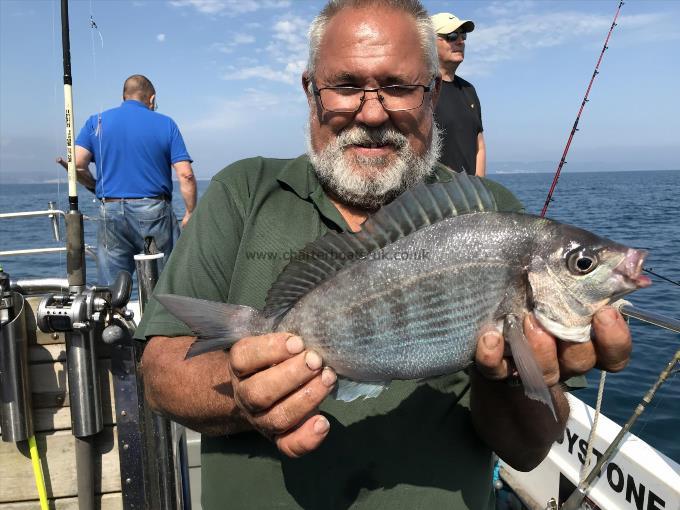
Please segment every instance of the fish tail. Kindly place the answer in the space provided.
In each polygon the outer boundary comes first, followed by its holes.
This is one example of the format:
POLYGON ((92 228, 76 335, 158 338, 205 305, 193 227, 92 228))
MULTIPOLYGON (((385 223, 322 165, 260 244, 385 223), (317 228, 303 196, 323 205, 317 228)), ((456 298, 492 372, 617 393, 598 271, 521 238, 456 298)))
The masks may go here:
POLYGON ((504 329, 504 336, 510 345, 514 362, 522 382, 527 397, 546 404, 549 408, 557 422, 557 417, 550 391, 543 377, 543 373, 537 363, 532 350, 524 334, 520 319, 514 315, 508 315, 505 320, 504 329))
POLYGON ((273 330, 273 319, 268 319, 259 311, 251 307, 224 303, 168 294, 154 296, 174 317, 185 323, 196 337, 196 341, 191 346, 186 355, 186 359, 202 354, 219 350, 226 350, 237 341, 244 337, 268 333, 273 330))

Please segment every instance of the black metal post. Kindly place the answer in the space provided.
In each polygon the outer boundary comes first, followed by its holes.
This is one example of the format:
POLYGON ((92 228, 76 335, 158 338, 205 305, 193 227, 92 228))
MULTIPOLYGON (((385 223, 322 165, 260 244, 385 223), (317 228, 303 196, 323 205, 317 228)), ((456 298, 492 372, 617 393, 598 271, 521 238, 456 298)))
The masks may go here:
MULTIPOLYGON (((177 509, 182 497, 178 489, 173 451, 173 439, 171 421, 145 407, 146 438, 149 443, 148 453, 154 457, 149 459, 149 464, 153 465, 155 478, 152 482, 156 486, 153 494, 157 494, 159 507, 165 509, 177 509)), ((158 279, 158 261, 164 257, 164 253, 157 253, 153 239, 149 238, 146 243, 146 253, 134 256, 138 280, 139 302, 142 313, 154 289, 158 279)))

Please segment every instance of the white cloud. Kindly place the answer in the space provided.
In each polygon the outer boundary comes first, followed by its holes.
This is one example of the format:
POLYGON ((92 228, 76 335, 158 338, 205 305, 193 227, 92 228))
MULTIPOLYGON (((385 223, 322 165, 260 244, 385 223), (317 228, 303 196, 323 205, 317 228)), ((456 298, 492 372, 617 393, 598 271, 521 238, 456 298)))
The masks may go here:
POLYGON ((213 43, 210 48, 215 51, 222 53, 229 54, 233 53, 235 48, 238 46, 246 45, 255 43, 256 39, 254 35, 246 33, 237 33, 229 36, 229 41, 225 43, 221 42, 217 43, 213 43))
MULTIPOLYGON (((221 78, 229 80, 261 79, 293 85, 297 84, 306 65, 308 47, 307 32, 310 21, 298 16, 287 15, 274 22, 271 30, 260 33, 269 37, 264 42, 264 46, 256 49, 257 61, 250 57, 248 63, 244 62, 240 65, 231 65, 221 78)), ((216 50, 226 53, 231 53, 236 42, 231 42, 227 44, 222 43, 213 46, 216 50)), ((257 42, 257 38, 253 37, 252 42, 257 42)))
POLYGON ((255 36, 251 34, 241 33, 236 33, 232 38, 231 42, 233 45, 250 44, 256 42, 255 36))
POLYGON ((184 8, 192 8, 202 14, 213 15, 225 15, 232 16, 245 13, 257 11, 261 9, 276 9, 290 7, 290 0, 171 0, 170 4, 175 7, 184 8))
POLYGON ((33 17, 37 15, 36 10, 32 8, 30 8, 26 10, 17 10, 10 13, 10 16, 15 17, 33 17))
MULTIPOLYGON (((534 0, 513 0, 505 2, 494 2, 482 10, 489 15, 493 21, 484 24, 478 23, 468 40, 465 74, 470 76, 488 74, 496 63, 521 57, 537 49, 578 44, 586 44, 601 48, 613 19, 613 14, 585 14, 576 11, 536 12, 543 4, 534 0)), ((635 33, 635 43, 680 39, 680 32, 674 26, 668 26, 667 17, 659 13, 649 13, 632 15, 619 15, 614 37, 617 44, 623 46, 629 44, 627 40, 635 33)))
POLYGON ((519 13, 517 12, 525 12, 533 8, 536 4, 535 0, 507 0, 500 2, 501 1, 492 2, 481 10, 492 16, 506 16, 519 13))
MULTIPOLYGON (((525 11, 533 6, 533 2, 518 1, 507 6, 503 4, 499 6, 492 5, 488 9, 500 14, 492 24, 478 25, 468 40, 465 74, 471 76, 489 73, 495 63, 518 58, 540 48, 556 47, 571 44, 602 44, 613 19, 610 15, 599 15, 565 11, 561 12, 533 13, 525 11), (523 27, 518 34, 518 26, 523 27)), ((627 25, 641 27, 652 25, 654 18, 653 14, 642 16, 631 16, 625 20, 627 25)))
POLYGON ((210 48, 215 51, 222 53, 228 54, 233 53, 234 49, 234 47, 228 44, 224 43, 213 43, 210 48))
POLYGON ((294 80, 287 68, 283 71, 267 65, 255 65, 257 66, 238 68, 233 68, 227 71, 222 77, 225 80, 236 80, 261 79, 292 84, 294 80))
POLYGON ((476 51, 493 53, 490 60, 506 59, 518 49, 530 49, 542 47, 557 46, 583 35, 602 33, 604 28, 608 27, 612 21, 608 17, 595 15, 587 16, 577 13, 568 13, 533 14, 522 16, 521 36, 517 30, 519 19, 506 19, 498 22, 494 25, 480 28, 474 32, 474 46, 476 51))
POLYGON ((306 114, 304 94, 300 91, 284 93, 278 91, 274 93, 262 89, 246 88, 239 96, 217 101, 211 107, 208 113, 189 123, 185 123, 182 128, 183 132, 194 134, 235 130, 261 122, 261 115, 256 116, 256 112, 266 113, 270 117, 292 115, 304 119, 306 114))
POLYGON ((166 39, 166 34, 162 33, 158 33, 156 37, 157 41, 162 42, 164 42, 166 39))
POLYGON ((656 13, 643 14, 626 16, 621 16, 618 21, 618 26, 616 30, 620 32, 620 37, 625 45, 632 44, 637 45, 652 42, 680 40, 680 30, 674 20, 666 14, 656 13))

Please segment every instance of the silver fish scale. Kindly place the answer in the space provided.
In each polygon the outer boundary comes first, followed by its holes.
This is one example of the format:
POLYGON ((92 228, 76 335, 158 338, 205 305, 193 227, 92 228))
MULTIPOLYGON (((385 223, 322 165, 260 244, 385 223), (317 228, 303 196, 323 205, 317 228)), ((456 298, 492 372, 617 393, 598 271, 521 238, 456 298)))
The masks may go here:
POLYGON ((497 311, 507 292, 519 280, 536 235, 547 222, 531 216, 490 213, 475 213, 445 220, 420 230, 389 245, 375 254, 342 270, 305 295, 284 318, 278 329, 300 334, 308 347, 315 349, 337 373, 355 380, 370 381, 419 378, 454 372, 465 367, 473 358, 478 330, 486 323, 495 323, 497 311), (419 260, 394 260, 396 254, 428 254, 419 260))

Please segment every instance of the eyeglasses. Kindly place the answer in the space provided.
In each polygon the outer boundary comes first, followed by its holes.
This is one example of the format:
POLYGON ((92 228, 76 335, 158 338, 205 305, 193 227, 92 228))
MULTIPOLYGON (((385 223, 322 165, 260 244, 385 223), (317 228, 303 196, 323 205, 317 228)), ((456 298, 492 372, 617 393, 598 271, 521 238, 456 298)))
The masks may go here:
POLYGON ((367 92, 375 92, 379 101, 385 110, 391 112, 412 110, 418 108, 423 104, 425 93, 431 91, 435 78, 427 85, 392 85, 375 88, 363 88, 344 86, 317 88, 316 84, 312 82, 312 90, 314 95, 319 97, 322 106, 326 111, 338 113, 354 113, 358 111, 365 101, 367 92))
POLYGON ((455 42, 460 37, 462 40, 466 40, 467 36, 467 32, 454 32, 456 31, 446 34, 438 34, 439 37, 446 40, 448 42, 455 42))

